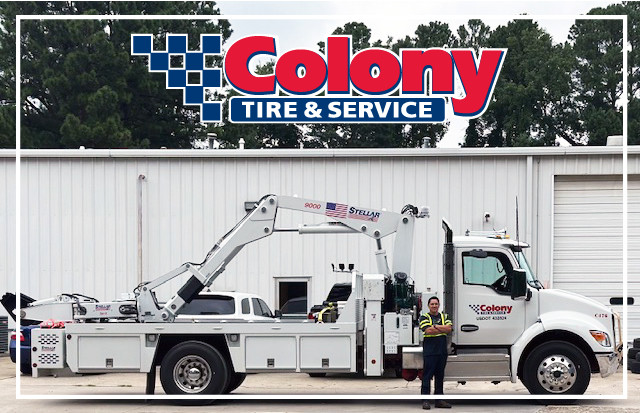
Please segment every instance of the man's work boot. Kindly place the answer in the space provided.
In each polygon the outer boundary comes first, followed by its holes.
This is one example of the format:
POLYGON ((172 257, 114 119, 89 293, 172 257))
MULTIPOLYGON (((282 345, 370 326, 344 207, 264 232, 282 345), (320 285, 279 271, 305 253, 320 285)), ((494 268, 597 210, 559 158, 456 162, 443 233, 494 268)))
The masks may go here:
POLYGON ((435 403, 435 407, 438 408, 450 408, 452 407, 449 403, 442 400, 437 400, 435 403))
POLYGON ((426 410, 430 410, 431 409, 430 402, 428 401, 424 401, 423 400, 422 409, 426 410))

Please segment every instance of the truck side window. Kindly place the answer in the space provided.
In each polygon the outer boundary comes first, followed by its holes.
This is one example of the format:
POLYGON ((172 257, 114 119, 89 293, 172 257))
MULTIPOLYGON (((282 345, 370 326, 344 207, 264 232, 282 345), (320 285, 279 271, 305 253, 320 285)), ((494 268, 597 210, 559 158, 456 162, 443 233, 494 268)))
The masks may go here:
POLYGON ((250 310, 249 299, 247 298, 243 298, 241 302, 241 307, 243 315, 244 314, 250 314, 250 310))
POLYGON ((185 304, 181 310, 181 314, 192 315, 230 315, 235 313, 235 301, 233 297, 214 295, 203 295, 195 298, 189 303, 185 304))
POLYGON ((261 299, 258 300, 258 301, 260 305, 262 313, 263 316, 268 317, 273 317, 273 314, 272 314, 270 309, 266 303, 261 299))
POLYGON ((257 298, 252 298, 253 314, 259 316, 263 316, 261 307, 257 298))
POLYGON ((509 294, 511 289, 511 280, 509 276, 512 268, 508 258, 504 254, 493 252, 488 252, 487 257, 482 258, 471 256, 468 252, 463 252, 463 278, 464 284, 481 285, 487 286, 493 289, 500 294, 509 294))

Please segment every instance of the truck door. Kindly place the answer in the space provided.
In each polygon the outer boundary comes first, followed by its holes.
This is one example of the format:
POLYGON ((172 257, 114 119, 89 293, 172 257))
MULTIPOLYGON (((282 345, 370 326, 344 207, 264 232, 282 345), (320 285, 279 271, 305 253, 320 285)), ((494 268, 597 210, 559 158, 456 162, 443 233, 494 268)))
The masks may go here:
POLYGON ((526 302, 522 300, 512 300, 510 295, 511 283, 511 271, 516 265, 510 252, 498 248, 476 249, 468 249, 458 248, 456 256, 456 284, 457 290, 455 322, 456 335, 453 339, 457 345, 511 345, 523 332, 525 321, 525 308, 526 302))

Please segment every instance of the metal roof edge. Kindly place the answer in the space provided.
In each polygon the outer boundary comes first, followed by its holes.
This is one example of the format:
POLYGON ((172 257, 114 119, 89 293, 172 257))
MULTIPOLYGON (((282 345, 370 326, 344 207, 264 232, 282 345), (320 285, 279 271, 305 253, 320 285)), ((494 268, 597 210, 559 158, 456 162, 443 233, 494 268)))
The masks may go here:
MULTIPOLYGON (((584 146, 582 147, 529 147, 507 148, 425 148, 327 149, 219 149, 214 150, 192 149, 59 149, 20 149, 20 158, 307 158, 378 157, 388 158, 399 157, 472 157, 503 156, 546 156, 583 155, 623 155, 623 146, 584 146)), ((17 151, 13 149, 0 149, 0 158, 15 157, 17 151)), ((640 153, 640 146, 628 146, 627 150, 629 155, 636 155, 640 153)))

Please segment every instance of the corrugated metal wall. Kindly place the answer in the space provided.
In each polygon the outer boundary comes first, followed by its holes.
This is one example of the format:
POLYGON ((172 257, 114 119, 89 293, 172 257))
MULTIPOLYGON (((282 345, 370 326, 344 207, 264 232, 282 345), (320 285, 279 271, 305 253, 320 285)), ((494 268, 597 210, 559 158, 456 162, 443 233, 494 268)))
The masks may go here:
MULTIPOLYGON (((529 256, 544 282, 551 275, 551 256, 553 189, 555 174, 621 174, 621 156, 612 149, 572 148, 572 156, 562 156, 559 148, 511 150, 263 151, 22 151, 22 279, 22 292, 42 299, 61 292, 80 292, 106 300, 131 291, 137 283, 137 221, 136 188, 139 175, 143 174, 143 279, 151 280, 187 261, 200 262, 212 245, 244 215, 244 201, 255 201, 267 192, 399 211, 407 203, 431 206, 431 219, 416 221, 413 275, 419 289, 443 290, 440 277, 442 234, 440 219, 447 216, 458 235, 465 231, 506 227, 515 235, 515 196, 519 197, 521 237, 535 244, 529 256), (484 221, 485 212, 492 214, 489 222, 484 221)), ((347 276, 330 272, 330 263, 354 263, 361 272, 374 272, 373 240, 360 236, 300 235, 293 233, 274 235, 245 248, 213 285, 215 289, 253 292, 262 295, 273 307, 276 298, 274 276, 311 276, 311 301, 320 302, 334 282, 347 280, 347 276)), ((10 290, 15 252, 11 244, 14 201, 9 195, 0 225, 4 225, 7 245, 0 248, 2 270, 10 290)), ((320 217, 281 210, 277 223, 280 228, 321 221, 320 217)), ((0 158, 4 184, 8 189, 15 179, 11 172, 12 158, 0 158)), ((639 173, 638 147, 629 158, 630 173, 639 173)), ((168 298, 183 282, 176 281, 161 291, 161 298, 168 298)), ((391 253, 391 242, 383 242, 391 253)))
MULTIPOLYGON (((3 196, 0 199, 0 289, 0 296, 6 291, 11 291, 15 290, 16 271, 16 253, 15 244, 16 234, 15 197, 15 157, 13 157, 13 151, 4 151, 0 150, 0 192, 3 196)), ((4 309, 0 308, 0 314, 5 315, 4 309)))

